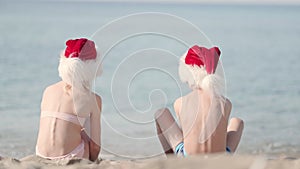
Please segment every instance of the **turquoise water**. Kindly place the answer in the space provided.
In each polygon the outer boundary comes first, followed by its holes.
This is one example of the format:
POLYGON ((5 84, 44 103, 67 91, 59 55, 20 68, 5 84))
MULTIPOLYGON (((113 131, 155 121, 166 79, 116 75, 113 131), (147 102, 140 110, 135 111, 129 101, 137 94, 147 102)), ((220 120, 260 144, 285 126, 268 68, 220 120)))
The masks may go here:
MULTIPOLYGON (((194 24, 208 36, 212 43, 220 47, 222 51, 222 60, 226 76, 227 94, 234 106, 232 116, 237 116, 243 118, 245 122, 245 131, 239 149, 239 153, 265 153, 276 154, 285 153, 289 154, 300 153, 300 86, 300 78, 298 74, 300 67, 298 60, 300 53, 300 18, 300 6, 256 6, 208 5, 140 4, 102 3, 22 2, 16 2, 0 1, 0 49, 1 53, 0 72, 1 81, 0 106, 1 119, 0 124, 0 155, 19 158, 33 153, 37 136, 39 121, 39 107, 43 89, 48 85, 59 80, 57 68, 58 64, 58 54, 64 47, 64 41, 69 38, 83 36, 89 37, 101 27, 113 20, 126 15, 141 12, 160 12, 169 13, 183 18, 194 24)), ((160 106, 166 105, 170 107, 176 98, 189 91, 183 84, 177 84, 177 58, 186 50, 183 45, 164 37, 151 35, 144 36, 128 39, 114 48, 103 60, 105 74, 96 81, 95 90, 102 96, 104 105, 102 123, 103 127, 102 138, 103 147, 106 151, 123 156, 150 156, 159 153, 159 144, 155 137, 155 127, 152 120, 153 111, 160 106), (144 71, 137 74, 134 79, 130 79, 129 73, 135 73, 142 68, 152 65, 168 70, 171 75, 158 70, 144 71), (161 51, 138 51, 148 48, 159 48, 174 53, 160 56, 161 51), (126 102, 127 96, 131 102, 126 102), (131 54, 136 51, 141 53, 131 54)), ((134 27, 121 27, 111 32, 134 29, 134 27)), ((171 27, 170 30, 181 29, 186 30, 182 27, 171 27)), ((140 24, 150 24, 145 20, 141 20, 140 24)), ((117 35, 113 34, 106 35, 112 37, 117 35)), ((111 39, 101 39, 107 42, 111 39)))

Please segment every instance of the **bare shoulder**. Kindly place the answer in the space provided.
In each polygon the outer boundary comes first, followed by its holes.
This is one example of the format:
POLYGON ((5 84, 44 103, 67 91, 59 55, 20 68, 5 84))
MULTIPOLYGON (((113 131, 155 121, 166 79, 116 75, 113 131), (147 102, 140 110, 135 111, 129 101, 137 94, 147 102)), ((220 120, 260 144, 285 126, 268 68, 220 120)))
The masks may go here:
POLYGON ((53 92, 51 91, 56 90, 60 87, 62 87, 62 82, 58 82, 53 84, 52 84, 48 86, 44 89, 44 93, 53 92))
POLYGON ((174 103, 174 107, 176 107, 180 106, 181 108, 182 102, 182 97, 180 97, 176 99, 174 103))
POLYGON ((45 107, 48 99, 55 91, 57 87, 55 87, 57 84, 58 83, 47 86, 44 90, 42 96, 41 105, 41 109, 42 111, 45 107))
POLYGON ((43 97, 44 97, 51 93, 56 89, 57 83, 55 84, 53 84, 46 87, 43 92, 43 97))
POLYGON ((182 106, 182 97, 180 97, 176 99, 173 106, 174 108, 174 110, 177 116, 179 116, 179 113, 182 106))

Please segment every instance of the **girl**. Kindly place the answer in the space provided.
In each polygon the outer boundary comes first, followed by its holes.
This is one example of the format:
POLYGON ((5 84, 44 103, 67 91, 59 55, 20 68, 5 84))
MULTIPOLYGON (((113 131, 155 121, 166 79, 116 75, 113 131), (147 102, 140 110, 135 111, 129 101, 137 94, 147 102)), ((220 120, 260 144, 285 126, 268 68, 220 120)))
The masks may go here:
POLYGON ((100 151, 100 116, 102 104, 101 97, 91 91, 92 82, 93 82, 96 76, 100 75, 101 71, 98 67, 100 62, 100 58, 97 54, 97 50, 93 41, 83 38, 79 39, 69 40, 66 43, 66 49, 61 53, 59 66, 58 69, 62 81, 51 85, 46 88, 44 92, 41 104, 41 109, 40 124, 36 148, 36 155, 48 159, 63 159, 76 157, 79 158, 85 158, 93 161, 97 159, 100 151))

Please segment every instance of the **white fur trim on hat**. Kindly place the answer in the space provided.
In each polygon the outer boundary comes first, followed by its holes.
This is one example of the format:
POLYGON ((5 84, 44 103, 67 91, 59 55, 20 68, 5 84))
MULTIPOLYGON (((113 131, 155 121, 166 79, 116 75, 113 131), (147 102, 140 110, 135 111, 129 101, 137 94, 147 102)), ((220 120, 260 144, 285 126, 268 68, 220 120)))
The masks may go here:
POLYGON ((214 95, 221 96, 224 94, 224 79, 216 73, 212 74, 208 74, 204 66, 190 65, 186 64, 185 62, 185 58, 187 54, 186 52, 180 59, 179 63, 179 67, 178 71, 179 75, 181 81, 188 84, 191 89, 202 89, 209 92, 214 95))
POLYGON ((180 59, 179 64, 179 76, 181 81, 188 84, 191 89, 197 89, 202 88, 201 85, 203 79, 207 74, 207 73, 204 67, 200 67, 196 65, 195 66, 189 65, 188 66, 185 62, 185 58, 187 54, 186 52, 180 59))

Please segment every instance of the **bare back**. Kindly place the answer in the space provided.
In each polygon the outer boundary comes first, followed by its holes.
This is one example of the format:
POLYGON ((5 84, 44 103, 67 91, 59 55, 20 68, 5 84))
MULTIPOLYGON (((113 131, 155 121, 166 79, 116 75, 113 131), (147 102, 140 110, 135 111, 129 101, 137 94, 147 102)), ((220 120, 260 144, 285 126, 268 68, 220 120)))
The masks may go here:
MULTIPOLYGON (((39 147, 39 151, 45 155, 50 157, 55 156, 62 155, 68 153, 81 143, 81 133, 83 126, 72 123, 61 119, 49 117, 45 117, 40 119, 40 125, 38 138, 37 145, 39 147)), ((80 117, 84 117, 89 122, 89 116, 91 112, 97 113, 98 109, 96 99, 92 99, 90 103, 83 112, 79 112, 75 111, 72 92, 67 92, 64 90, 65 84, 64 82, 59 82, 55 84, 48 87, 44 92, 41 105, 41 112, 45 111, 54 112, 60 112, 65 113, 76 116, 79 114, 85 115, 83 116, 79 115, 80 117)))
POLYGON ((229 100, 225 100, 225 107, 221 101, 218 103, 213 103, 219 105, 219 112, 221 116, 217 123, 215 128, 212 132, 212 134, 207 137, 204 142, 199 141, 200 135, 205 130, 205 126, 210 122, 206 120, 209 114, 215 111, 211 111, 211 99, 209 95, 201 90, 195 90, 187 95, 176 100, 174 106, 178 119, 179 117, 180 124, 182 128, 185 151, 190 155, 194 154, 203 153, 224 152, 226 148, 226 140, 228 120, 231 109, 231 104, 229 100))

